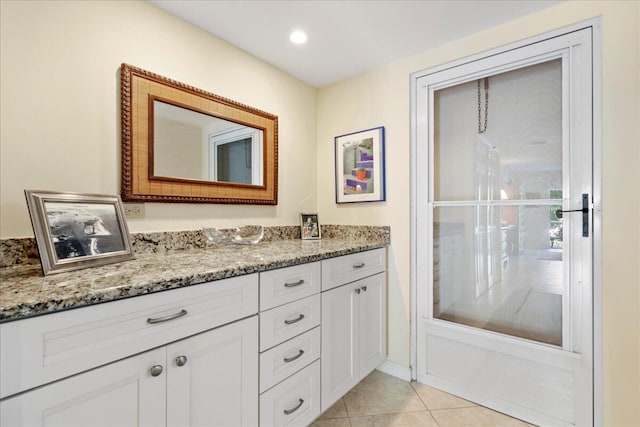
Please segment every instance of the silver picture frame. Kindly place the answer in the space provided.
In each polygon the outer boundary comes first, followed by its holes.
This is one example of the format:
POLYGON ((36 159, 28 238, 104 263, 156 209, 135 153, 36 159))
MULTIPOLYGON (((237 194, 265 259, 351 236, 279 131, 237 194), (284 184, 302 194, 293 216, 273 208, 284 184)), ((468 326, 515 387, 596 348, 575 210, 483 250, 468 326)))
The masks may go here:
POLYGON ((43 274, 46 275, 93 267, 130 260, 135 258, 130 236, 124 214, 120 197, 116 195, 83 194, 33 190, 25 190, 25 195, 41 262, 43 274))

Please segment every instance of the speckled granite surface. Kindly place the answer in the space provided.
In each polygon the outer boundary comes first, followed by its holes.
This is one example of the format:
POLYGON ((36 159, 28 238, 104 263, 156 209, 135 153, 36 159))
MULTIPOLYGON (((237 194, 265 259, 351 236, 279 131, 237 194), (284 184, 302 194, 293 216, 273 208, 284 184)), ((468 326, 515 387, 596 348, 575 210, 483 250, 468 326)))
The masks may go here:
POLYGON ((265 236, 265 240, 254 246, 207 246, 200 232, 158 233, 147 233, 135 235, 136 247, 136 260, 43 277, 39 264, 24 263, 0 269, 0 323, 37 315, 171 289, 262 271, 294 265, 384 247, 390 243, 390 232, 388 227, 367 227, 323 226, 323 239, 303 241, 298 238, 285 238, 299 232, 299 227, 283 228, 265 236), (138 245, 138 240, 147 246, 138 245))

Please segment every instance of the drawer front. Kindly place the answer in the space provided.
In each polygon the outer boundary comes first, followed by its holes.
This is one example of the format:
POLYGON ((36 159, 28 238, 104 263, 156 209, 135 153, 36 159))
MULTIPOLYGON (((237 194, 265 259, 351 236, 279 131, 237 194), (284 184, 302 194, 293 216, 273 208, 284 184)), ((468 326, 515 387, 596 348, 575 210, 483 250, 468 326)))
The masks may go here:
POLYGON ((310 424, 314 419, 320 415, 320 361, 318 360, 260 396, 260 425, 272 427, 293 426, 305 426, 310 424))
POLYGON ((386 248, 379 249, 343 256, 322 261, 322 292, 342 285, 348 283, 382 272, 386 270, 386 248))
POLYGON ((258 274, 253 274, 162 292, 6 323, 0 325, 0 367, 2 374, 0 382, 0 397, 4 397, 114 361, 253 314, 258 313, 258 274))
POLYGON ((313 263, 278 269, 260 273, 260 310, 263 311, 297 300, 307 297, 320 292, 321 286, 321 266, 319 261, 313 263))
POLYGON ((317 327, 301 335, 283 343, 265 352, 260 355, 260 393, 264 392, 276 384, 285 379, 307 365, 320 358, 321 352, 320 346, 321 338, 320 327, 317 327))
POLYGON ((297 301, 260 313, 260 351, 264 351, 291 338, 300 334, 320 324, 321 314, 321 302, 320 293, 319 294, 297 301))

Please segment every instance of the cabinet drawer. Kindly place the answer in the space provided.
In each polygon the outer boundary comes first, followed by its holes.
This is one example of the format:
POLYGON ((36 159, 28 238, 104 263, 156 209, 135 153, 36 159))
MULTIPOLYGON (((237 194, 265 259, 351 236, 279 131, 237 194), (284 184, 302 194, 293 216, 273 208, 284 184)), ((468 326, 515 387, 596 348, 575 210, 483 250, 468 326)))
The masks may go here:
POLYGON ((264 311, 320 292, 321 286, 321 269, 320 262, 313 262, 315 263, 306 264, 273 270, 260 273, 260 310, 264 311))
POLYGON ((321 302, 320 293, 319 294, 297 301, 260 313, 260 351, 264 351, 276 345, 302 333, 320 324, 321 314, 321 302))
POLYGON ((350 282, 382 272, 386 270, 386 248, 382 248, 374 250, 358 253, 330 259, 322 261, 322 292, 350 282))
POLYGON ((0 397, 4 397, 120 359, 253 314, 258 313, 258 274, 253 274, 162 292, 6 323, 0 325, 0 367, 2 374, 0 382, 0 397))
POLYGON ((320 415, 320 361, 318 360, 260 396, 260 425, 272 427, 293 426, 305 426, 310 424, 314 419, 320 415))
POLYGON ((320 327, 317 327, 301 335, 283 343, 265 352, 260 355, 260 393, 264 392, 276 384, 319 358, 321 354, 320 347, 321 338, 320 327))

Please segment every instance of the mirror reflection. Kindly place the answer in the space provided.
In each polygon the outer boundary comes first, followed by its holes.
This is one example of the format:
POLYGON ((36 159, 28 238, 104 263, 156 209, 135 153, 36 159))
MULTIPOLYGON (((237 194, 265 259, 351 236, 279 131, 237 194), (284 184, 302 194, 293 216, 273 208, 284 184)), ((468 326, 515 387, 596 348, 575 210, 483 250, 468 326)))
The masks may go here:
POLYGON ((263 185, 263 131, 258 129, 172 104, 165 101, 153 99, 153 149, 151 175, 156 178, 167 177, 191 180, 226 182, 253 185, 263 185))

